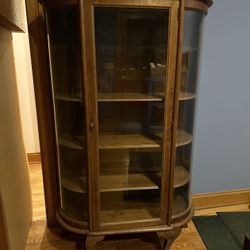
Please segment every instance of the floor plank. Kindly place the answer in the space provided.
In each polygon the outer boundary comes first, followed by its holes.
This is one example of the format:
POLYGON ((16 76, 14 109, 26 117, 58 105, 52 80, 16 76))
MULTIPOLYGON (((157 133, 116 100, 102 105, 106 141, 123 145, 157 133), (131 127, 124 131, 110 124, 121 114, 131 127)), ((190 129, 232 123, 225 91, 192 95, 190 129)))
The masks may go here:
MULTIPOLYGON (((43 194, 43 188, 41 168, 41 164, 30 164, 30 177, 32 190, 33 206, 33 222, 29 234, 26 250, 37 250, 39 249, 54 250, 58 249, 63 250, 71 250, 75 249, 75 241, 80 240, 77 236, 67 235, 62 236, 59 229, 55 229, 51 230, 46 227, 46 221, 43 194)), ((193 223, 189 221, 188 227, 183 229, 181 234, 174 243, 171 248, 171 250, 205 250, 206 248, 193 223)), ((154 246, 136 239, 128 239, 124 240, 112 240, 99 243, 97 247, 98 250, 155 250, 154 246)), ((244 204, 242 205, 238 205, 223 207, 199 210, 194 213, 197 215, 211 215, 217 212, 228 211, 249 211, 248 204, 244 204)))

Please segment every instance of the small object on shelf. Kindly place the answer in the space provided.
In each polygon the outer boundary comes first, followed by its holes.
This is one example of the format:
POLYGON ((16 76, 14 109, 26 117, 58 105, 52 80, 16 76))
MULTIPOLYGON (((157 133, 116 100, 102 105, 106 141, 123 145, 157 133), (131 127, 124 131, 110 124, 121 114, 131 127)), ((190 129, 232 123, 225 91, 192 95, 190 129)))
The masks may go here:
POLYGON ((151 62, 150 65, 150 77, 152 78, 156 78, 160 77, 164 78, 166 73, 166 66, 159 63, 157 63, 151 62))

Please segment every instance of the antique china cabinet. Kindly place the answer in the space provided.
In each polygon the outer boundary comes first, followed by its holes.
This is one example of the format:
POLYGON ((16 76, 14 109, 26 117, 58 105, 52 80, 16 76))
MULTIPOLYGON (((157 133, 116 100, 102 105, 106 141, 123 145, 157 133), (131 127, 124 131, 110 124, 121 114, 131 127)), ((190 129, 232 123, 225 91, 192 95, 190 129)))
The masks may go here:
POLYGON ((186 223, 192 218, 193 211, 190 195, 191 163, 197 80, 200 41, 203 19, 212 4, 211 0, 46 0, 38 2, 27 0, 27 9, 41 145, 47 218, 49 227, 57 223, 66 230, 86 235, 86 249, 95 249, 95 244, 107 235, 129 233, 153 233, 160 237, 158 247, 167 249, 186 223))

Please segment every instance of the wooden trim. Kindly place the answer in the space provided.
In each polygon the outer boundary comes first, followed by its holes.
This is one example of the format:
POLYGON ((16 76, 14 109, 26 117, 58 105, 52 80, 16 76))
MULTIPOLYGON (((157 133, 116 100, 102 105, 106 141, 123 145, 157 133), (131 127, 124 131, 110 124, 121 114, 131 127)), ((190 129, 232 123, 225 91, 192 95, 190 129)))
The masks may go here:
POLYGON ((171 126, 172 131, 171 152, 171 166, 169 176, 170 176, 169 187, 168 186, 169 192, 169 198, 168 211, 167 222, 169 226, 171 223, 171 221, 173 206, 174 184, 174 171, 176 163, 176 147, 177 143, 178 121, 179 102, 181 73, 182 61, 182 54, 183 38, 184 16, 184 0, 182 0, 179 12, 179 19, 178 40, 176 68, 175 74, 176 72, 176 80, 174 96, 174 101, 172 117, 172 128, 171 126))
POLYGON ((85 93, 84 93, 86 109, 86 119, 88 154, 88 188, 89 210, 89 227, 91 231, 95 230, 95 232, 99 230, 100 205, 99 182, 99 175, 100 173, 99 169, 98 128, 98 113, 96 73, 95 53, 94 22, 94 18, 93 7, 90 1, 79 0, 80 7, 81 29, 82 56, 84 87, 85 93), (92 123, 95 125, 91 128, 90 123, 92 123), (84 33, 88 33, 87 37, 84 33))
POLYGON ((162 170, 161 191, 161 214, 162 224, 166 224, 169 215, 168 210, 169 206, 173 202, 169 199, 171 192, 169 188, 169 183, 173 181, 165 177, 170 177, 171 169, 171 150, 172 130, 172 121, 174 106, 174 97, 176 76, 177 56, 176 58, 177 53, 179 25, 178 20, 179 13, 181 6, 178 6, 178 8, 171 8, 169 15, 169 32, 168 37, 169 43, 167 52, 168 56, 167 59, 167 63, 166 80, 167 78, 166 90, 165 88, 167 98, 165 98, 164 117, 164 121, 163 142, 163 161, 162 159, 163 166, 162 170))
POLYGON ((57 169, 56 149, 54 129, 54 121, 53 116, 51 91, 49 67, 48 66, 48 50, 47 43, 46 28, 42 6, 35 0, 26 0, 26 6, 29 35, 31 55, 36 104, 37 110, 38 124, 41 154, 41 155, 44 189, 47 220, 48 226, 57 226, 56 213, 59 203, 59 193, 57 169))
POLYGON ((0 192, 0 250, 6 250, 10 249, 9 244, 9 240, 8 233, 7 229, 6 218, 5 214, 3 201, 1 195, 1 189, 0 192))
POLYGON ((23 30, 13 23, 6 18, 4 16, 0 15, 0 26, 2 26, 6 28, 11 31, 18 32, 24 32, 23 30))
POLYGON ((128 7, 137 8, 135 7, 142 8, 154 8, 154 7, 158 9, 161 8, 178 8, 179 6, 179 1, 171 0, 153 0, 155 1, 149 0, 138 1, 130 0, 87 0, 90 1, 93 6, 101 6, 114 7, 116 6, 130 8, 128 7))
POLYGON ((191 10, 198 11, 204 14, 207 14, 208 12, 209 6, 210 8, 213 4, 213 1, 211 0, 189 0, 185 1, 185 9, 189 9, 191 10))
POLYGON ((194 195, 192 196, 192 200, 193 204, 196 209, 203 209, 216 207, 227 206, 233 205, 240 204, 250 203, 250 189, 240 189, 238 190, 232 190, 221 192, 216 192, 201 194, 194 195))
POLYGON ((30 164, 41 163, 41 156, 40 152, 36 152, 38 153, 28 153, 27 155, 29 165, 30 164))

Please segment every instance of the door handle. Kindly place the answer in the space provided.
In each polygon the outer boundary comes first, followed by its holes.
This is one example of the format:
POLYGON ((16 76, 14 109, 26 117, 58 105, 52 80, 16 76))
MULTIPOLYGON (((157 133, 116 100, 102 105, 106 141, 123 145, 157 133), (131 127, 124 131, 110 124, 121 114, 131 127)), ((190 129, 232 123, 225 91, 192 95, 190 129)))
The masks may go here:
POLYGON ((90 130, 93 130, 95 126, 93 118, 90 120, 90 130))

